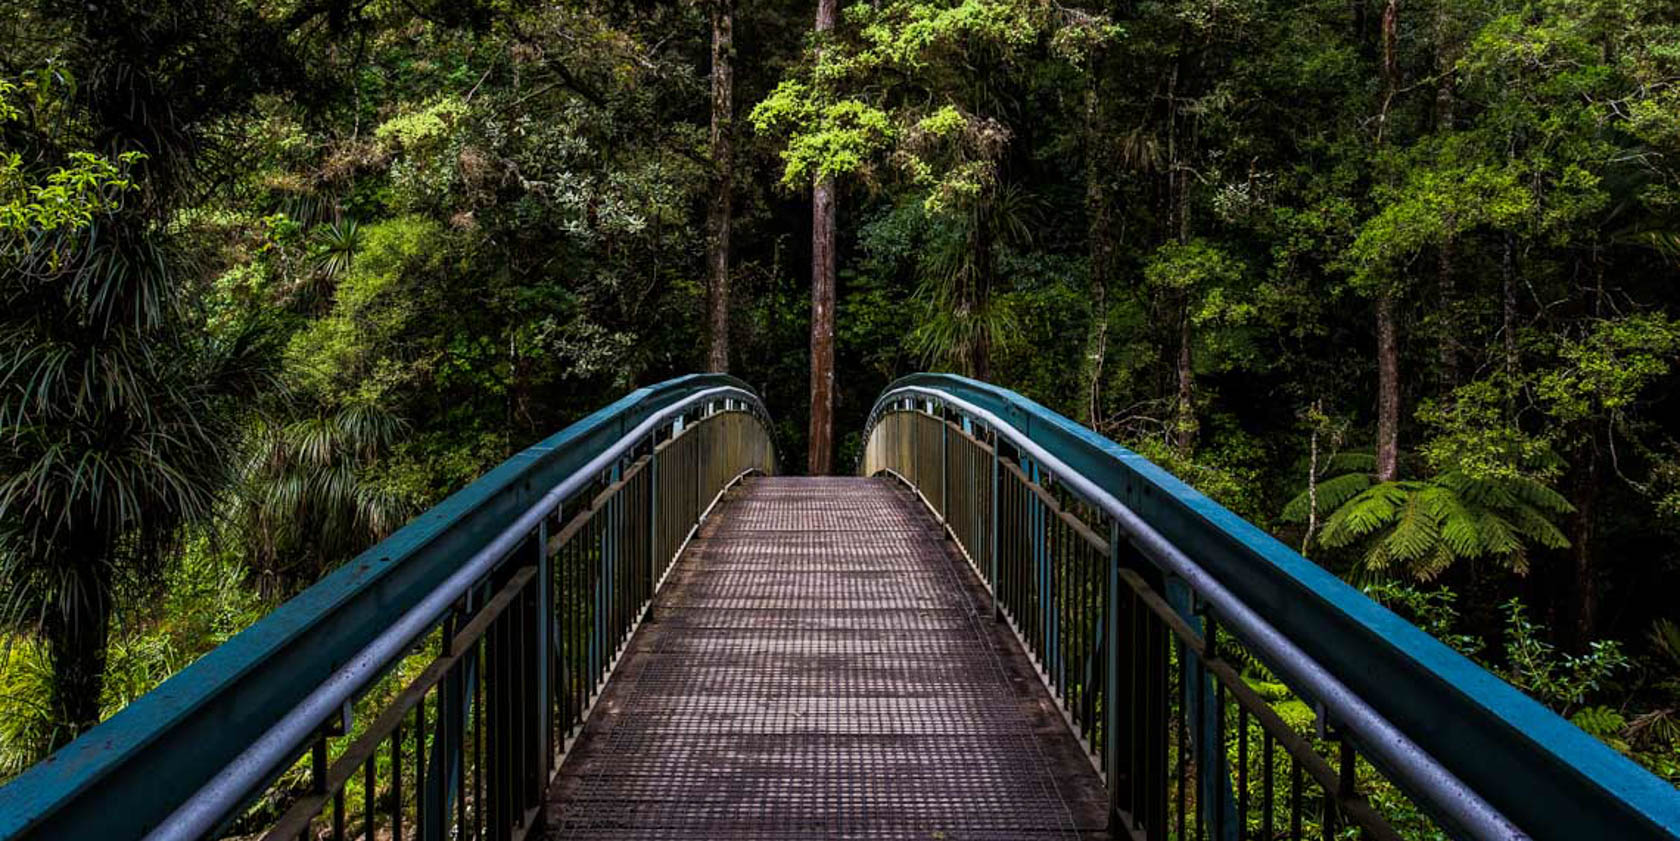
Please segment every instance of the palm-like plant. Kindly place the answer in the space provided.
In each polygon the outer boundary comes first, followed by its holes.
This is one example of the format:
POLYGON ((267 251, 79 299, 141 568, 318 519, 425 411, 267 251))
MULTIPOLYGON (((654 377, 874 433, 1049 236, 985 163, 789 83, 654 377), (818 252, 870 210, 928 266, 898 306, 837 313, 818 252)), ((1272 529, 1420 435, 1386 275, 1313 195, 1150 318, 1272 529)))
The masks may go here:
POLYGON ((39 225, 0 237, 0 579, 5 582, 0 625, 41 636, 52 664, 53 745, 60 745, 98 719, 113 601, 118 588, 150 578, 185 524, 206 520, 234 472, 242 408, 271 381, 269 364, 278 357, 269 331, 257 325, 213 334, 193 307, 195 263, 169 222, 218 177, 216 152, 229 146, 222 119, 248 106, 256 92, 294 81, 285 40, 255 6, 219 0, 186 0, 164 4, 119 0, 108 3, 39 5, 22 12, 39 34, 7 66, 51 63, 54 71, 29 78, 38 96, 56 99, 54 107, 11 112, 3 131, 24 165, 13 176, 48 183, 52 162, 89 157, 136 162, 132 188, 65 225, 39 225))
POLYGON ((315 270, 328 282, 335 281, 349 270, 360 241, 358 222, 354 219, 346 219, 340 222, 328 223, 317 228, 315 235, 316 243, 313 255, 315 270))
POLYGON ((271 598, 286 595, 338 562, 393 530, 409 510, 401 496, 365 479, 364 471, 394 445, 405 426, 387 411, 370 405, 356 405, 284 423, 258 421, 236 499, 234 520, 238 525, 262 594, 271 598))
POLYGON ((0 455, 0 574, 9 586, 0 604, 0 621, 44 634, 54 669, 54 712, 66 737, 97 721, 113 593, 121 586, 144 583, 183 524, 205 519, 230 476, 241 404, 270 383, 268 362, 277 357, 264 329, 255 326, 216 338, 198 334, 168 271, 171 259, 153 238, 157 234, 121 220, 101 219, 49 247, 75 258, 57 272, 36 263, 43 237, 7 252, 11 267, 0 284, 0 417, 8 433, 0 455))
POLYGON ((1032 218, 1038 206, 1030 193, 1012 184, 993 189, 959 209, 941 214, 930 236, 930 247, 920 266, 922 278, 918 296, 926 306, 923 320, 910 337, 914 350, 930 363, 961 368, 970 375, 985 378, 991 349, 1002 346, 1014 330, 1013 315, 993 296, 996 267, 996 246, 1025 244, 1031 242, 1032 218))

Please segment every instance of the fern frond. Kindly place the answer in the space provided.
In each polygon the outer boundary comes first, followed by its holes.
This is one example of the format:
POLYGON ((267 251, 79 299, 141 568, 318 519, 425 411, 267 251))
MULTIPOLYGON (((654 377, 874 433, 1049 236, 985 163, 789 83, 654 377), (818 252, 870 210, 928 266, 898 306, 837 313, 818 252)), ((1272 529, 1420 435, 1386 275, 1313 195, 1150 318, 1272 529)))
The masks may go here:
POLYGON ((1498 513, 1488 509, 1482 509, 1477 512, 1477 527, 1487 552, 1494 555, 1505 555, 1518 551, 1522 548, 1522 543, 1511 523, 1498 513))
POLYGON ((1428 557, 1412 564, 1411 571, 1414 577, 1421 581, 1430 581, 1450 567, 1457 557, 1444 543, 1438 543, 1428 557))
POLYGON ((1576 509, 1565 497, 1541 481, 1526 477, 1517 477, 1511 480, 1511 492, 1520 502, 1538 509, 1558 514, 1573 513, 1576 509))
POLYGON ((1429 499, 1432 511, 1440 522, 1440 533, 1442 541, 1457 557, 1472 558, 1480 556, 1485 549, 1480 531, 1477 527, 1476 518, 1457 495, 1447 488, 1435 488, 1430 492, 1429 499))
POLYGON ((1427 489, 1407 494, 1398 510, 1398 514, 1393 527, 1383 541, 1392 557, 1409 564, 1420 560, 1439 543, 1440 535, 1436 520, 1425 510, 1427 489))
POLYGON ((1547 548, 1556 549, 1566 549, 1572 544, 1565 534, 1548 518, 1532 507, 1522 506, 1509 511, 1509 515, 1513 523, 1523 536, 1547 548))
POLYGON ((1320 510, 1325 511, 1335 510, 1351 499, 1369 489, 1374 484, 1374 479, 1366 473, 1354 473, 1335 477, 1320 483, 1317 488, 1320 510))
MULTIPOLYGON (((1371 487, 1374 481, 1367 473, 1353 473, 1334 477, 1319 483, 1316 489, 1319 512, 1333 512, 1349 500, 1371 487)), ((1279 518, 1286 522, 1303 522, 1308 519, 1311 494, 1309 490, 1304 490, 1286 504, 1279 518)))
POLYGON ((1377 467, 1377 460, 1375 454, 1371 452, 1353 451, 1355 452, 1341 452, 1332 456, 1326 461, 1324 471, 1326 475, 1332 475, 1359 472, 1357 473, 1375 474, 1377 467))

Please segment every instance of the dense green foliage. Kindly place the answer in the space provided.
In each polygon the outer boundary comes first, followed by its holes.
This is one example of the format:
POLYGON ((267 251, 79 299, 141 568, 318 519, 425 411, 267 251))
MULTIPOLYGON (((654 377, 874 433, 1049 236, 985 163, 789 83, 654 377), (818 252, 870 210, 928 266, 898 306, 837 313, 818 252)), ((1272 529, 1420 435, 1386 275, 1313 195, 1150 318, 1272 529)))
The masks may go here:
MULTIPOLYGON (((1680 416, 1672 399, 1680 350, 1680 10, 1657 0, 1048 3, 1041 0, 908 0, 845 4, 833 37, 811 38, 811 3, 742 3, 735 19, 731 370, 757 386, 775 414, 784 469, 802 469, 807 394, 811 177, 833 175, 841 189, 837 402, 840 466, 850 468, 871 399, 893 376, 923 368, 966 371, 1016 389, 1134 448, 1443 637, 1669 779, 1680 779, 1680 546, 1680 416)), ((630 389, 704 366, 711 29, 705 3, 196 0, 87 6, 5 0, 0 14, 0 573, 4 577, 0 773, 13 772, 509 454, 630 389)))

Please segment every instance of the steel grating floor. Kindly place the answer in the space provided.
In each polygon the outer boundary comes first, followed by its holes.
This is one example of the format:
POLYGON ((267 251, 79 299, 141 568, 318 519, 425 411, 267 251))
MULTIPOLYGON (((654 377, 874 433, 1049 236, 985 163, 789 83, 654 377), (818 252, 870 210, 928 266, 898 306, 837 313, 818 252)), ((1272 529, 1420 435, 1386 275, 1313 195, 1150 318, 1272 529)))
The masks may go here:
POLYGON ((761 478, 731 492, 687 549, 655 605, 655 621, 642 625, 551 790, 549 837, 562 839, 863 838, 923 839, 1102 838, 1103 787, 1012 636, 991 620, 985 592, 929 514, 906 488, 886 480, 837 478, 761 478))

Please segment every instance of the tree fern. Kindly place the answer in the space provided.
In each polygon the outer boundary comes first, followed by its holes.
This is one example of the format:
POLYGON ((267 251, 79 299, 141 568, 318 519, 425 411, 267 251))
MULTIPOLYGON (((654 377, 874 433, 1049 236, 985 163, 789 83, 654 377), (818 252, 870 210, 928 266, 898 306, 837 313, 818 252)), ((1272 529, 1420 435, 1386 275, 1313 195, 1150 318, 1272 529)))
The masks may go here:
MULTIPOLYGON (((1375 484, 1367 474, 1349 474, 1324 481, 1318 488, 1321 507, 1332 510, 1316 540, 1330 550, 1358 550, 1356 573, 1380 579, 1398 574, 1418 580, 1431 580, 1461 560, 1487 558, 1519 574, 1527 572, 1529 547, 1564 548, 1570 544, 1553 519, 1572 510, 1568 502, 1537 480, 1523 475, 1477 478, 1449 470, 1426 480, 1404 480, 1375 484)), ((1299 496, 1284 509, 1284 520, 1300 520, 1305 516, 1304 504, 1299 496)))

